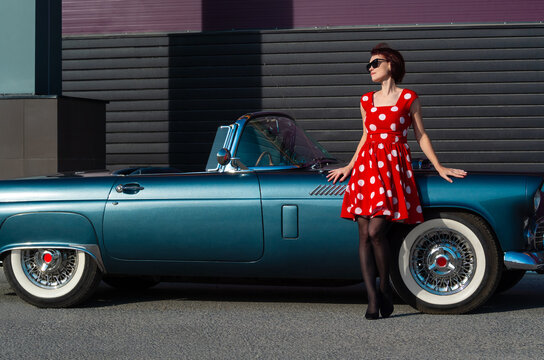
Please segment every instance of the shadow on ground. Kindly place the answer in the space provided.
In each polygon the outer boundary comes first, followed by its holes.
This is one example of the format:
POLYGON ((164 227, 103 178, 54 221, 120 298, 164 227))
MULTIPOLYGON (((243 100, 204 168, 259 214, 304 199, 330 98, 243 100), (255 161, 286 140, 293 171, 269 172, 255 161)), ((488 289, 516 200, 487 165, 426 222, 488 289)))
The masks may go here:
POLYGON ((131 303, 168 300, 175 301, 219 301, 242 302, 279 302, 302 303, 328 303, 351 304, 361 304, 367 302, 363 284, 335 287, 295 286, 259 285, 204 284, 190 283, 162 283, 152 288, 144 290, 126 290, 116 289, 102 283, 93 297, 82 306, 87 307, 111 306, 131 303))
MULTIPOLYGON (((79 307, 86 308, 97 308, 149 302, 174 301, 205 301, 216 302, 220 301, 239 302, 292 303, 319 303, 342 304, 367 304, 366 292, 362 283, 348 286, 321 287, 313 286, 244 285, 215 284, 181 283, 161 283, 153 288, 137 291, 130 291, 115 289, 102 282, 95 294, 79 307)), ((489 301, 474 312, 480 314, 519 311, 544 308, 544 276, 533 273, 528 273, 519 284, 507 291, 493 296, 489 301)), ((1 273, 0 276, 0 296, 11 297, 16 296, 1 273)), ((394 301, 396 305, 405 305, 397 296, 394 301)))
MULTIPOLYGON (((83 307, 106 307, 139 302, 178 301, 212 301, 251 302, 319 303, 356 304, 367 304, 367 299, 363 284, 333 287, 297 286, 255 285, 204 284, 182 283, 162 283, 153 288, 137 291, 129 291, 116 289, 102 283, 94 296, 83 305, 83 307)), ((527 274, 523 280, 513 288, 503 293, 496 294, 485 304, 474 312, 476 313, 491 313, 524 310, 544 307, 544 276, 533 274, 527 274)), ((398 296, 395 300, 396 305, 404 303, 398 296)))

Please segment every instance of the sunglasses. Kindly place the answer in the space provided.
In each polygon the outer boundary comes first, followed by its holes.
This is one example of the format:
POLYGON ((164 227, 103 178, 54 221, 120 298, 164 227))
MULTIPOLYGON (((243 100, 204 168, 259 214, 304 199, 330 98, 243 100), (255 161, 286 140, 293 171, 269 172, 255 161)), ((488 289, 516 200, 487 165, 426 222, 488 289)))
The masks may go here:
POLYGON ((382 61, 383 62, 388 62, 388 60, 384 59, 374 59, 373 61, 369 62, 366 66, 367 71, 370 72, 371 68, 373 68, 375 69, 379 67, 382 61))

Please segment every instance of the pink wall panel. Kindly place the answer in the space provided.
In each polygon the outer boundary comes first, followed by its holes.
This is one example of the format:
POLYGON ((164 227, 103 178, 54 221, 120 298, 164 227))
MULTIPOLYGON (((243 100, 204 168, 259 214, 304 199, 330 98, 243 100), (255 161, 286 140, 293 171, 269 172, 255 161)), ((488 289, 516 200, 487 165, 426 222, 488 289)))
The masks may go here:
POLYGON ((201 14, 202 0, 62 0, 63 35, 74 34, 122 33, 161 32, 175 32, 191 30, 201 30, 201 14))
POLYGON ((537 22, 544 20, 544 0, 459 0, 453 1, 431 0, 383 0, 379 1, 357 0, 63 0, 63 34, 171 32, 242 29, 308 28, 314 27, 407 24, 468 23, 537 22))
POLYGON ((378 1, 328 0, 294 0, 294 27, 359 25, 412 24, 461 23, 518 22, 544 21, 544 0, 521 0, 517 1, 507 0, 457 0, 453 1, 435 0, 382 0, 378 1))

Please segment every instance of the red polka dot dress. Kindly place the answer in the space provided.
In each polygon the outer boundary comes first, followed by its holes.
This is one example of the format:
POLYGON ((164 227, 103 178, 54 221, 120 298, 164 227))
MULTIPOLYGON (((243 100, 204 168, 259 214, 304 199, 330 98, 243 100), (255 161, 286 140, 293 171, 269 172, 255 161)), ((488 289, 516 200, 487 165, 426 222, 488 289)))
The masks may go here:
POLYGON ((367 133, 367 138, 358 155, 344 197, 341 212, 341 217, 354 220, 357 215, 369 217, 384 216, 390 221, 400 221, 410 224, 423 222, 422 210, 411 164, 411 154, 406 140, 408 129, 411 124, 410 106, 417 97, 416 93, 407 89, 403 89, 397 103, 393 106, 376 107, 373 103, 373 91, 363 95, 361 99, 361 104, 366 113, 365 126, 367 133))

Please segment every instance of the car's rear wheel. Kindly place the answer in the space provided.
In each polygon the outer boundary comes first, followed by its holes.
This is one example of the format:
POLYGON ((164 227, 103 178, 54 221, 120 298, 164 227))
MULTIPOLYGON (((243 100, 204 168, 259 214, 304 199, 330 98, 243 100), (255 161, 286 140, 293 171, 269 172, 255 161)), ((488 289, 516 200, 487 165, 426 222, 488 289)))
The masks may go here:
POLYGON ((396 291, 406 302, 421 311, 429 313, 455 314, 468 312, 483 304, 494 292, 501 277, 502 264, 500 260, 498 247, 493 235, 484 221, 475 215, 465 213, 443 212, 427 217, 426 221, 402 233, 397 232, 395 239, 395 259, 392 263, 392 281, 396 291))
POLYGON ((101 274, 94 260, 84 252, 79 250, 50 248, 46 249, 32 249, 12 250, 4 259, 4 269, 6 277, 11 286, 18 296, 29 303, 39 307, 51 307, 56 308, 74 306, 84 301, 93 293, 100 281, 101 274))

